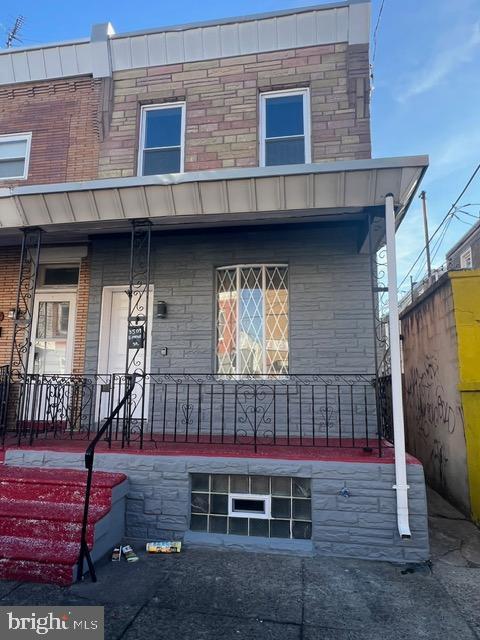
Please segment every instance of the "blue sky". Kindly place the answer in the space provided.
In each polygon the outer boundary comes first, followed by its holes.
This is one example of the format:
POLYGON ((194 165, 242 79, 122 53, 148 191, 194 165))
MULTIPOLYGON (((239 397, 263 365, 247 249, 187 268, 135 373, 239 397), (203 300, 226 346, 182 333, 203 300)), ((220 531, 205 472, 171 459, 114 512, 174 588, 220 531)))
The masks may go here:
MULTIPOLYGON (((423 184, 428 196, 431 232, 443 217, 480 159, 480 74, 480 25, 479 0, 386 0, 379 29, 374 72, 374 90, 372 98, 373 157, 422 154, 430 154, 430 166, 423 184)), ((27 18, 22 34, 24 45, 89 36, 91 24, 110 20, 118 32, 315 4, 306 0, 251 0, 223 2, 216 0, 208 2, 178 1, 174 3, 115 0, 68 2, 57 0, 41 3, 36 0, 3 0, 0 9, 0 34, 13 23, 19 13, 27 18)), ((420 202, 417 197, 399 233, 399 275, 401 279, 421 249, 423 237, 420 202)), ((439 265, 443 261, 445 252, 467 229, 474 219, 459 213, 461 220, 453 219, 434 262, 439 265)), ((461 203, 480 203, 480 178, 477 179, 461 203)), ((372 0, 372 30, 375 25, 381 0, 372 0)), ((480 204, 466 209, 472 214, 480 214, 480 204)))

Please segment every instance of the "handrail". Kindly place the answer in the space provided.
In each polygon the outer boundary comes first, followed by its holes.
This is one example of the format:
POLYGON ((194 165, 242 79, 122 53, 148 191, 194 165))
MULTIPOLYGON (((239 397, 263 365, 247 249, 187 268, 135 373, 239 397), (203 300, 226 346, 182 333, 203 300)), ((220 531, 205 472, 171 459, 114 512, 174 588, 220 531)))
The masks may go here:
POLYGON ((130 398, 135 386, 135 380, 136 374, 126 375, 126 386, 128 386, 122 399, 108 417, 87 448, 85 455, 85 466, 88 471, 86 484, 84 508, 79 555, 77 569, 77 581, 81 580, 83 576, 83 567, 84 561, 86 558, 89 569, 91 578, 93 582, 97 581, 96 574, 87 541, 87 533, 90 497, 91 488, 93 476, 93 470, 95 449, 97 444, 130 398))

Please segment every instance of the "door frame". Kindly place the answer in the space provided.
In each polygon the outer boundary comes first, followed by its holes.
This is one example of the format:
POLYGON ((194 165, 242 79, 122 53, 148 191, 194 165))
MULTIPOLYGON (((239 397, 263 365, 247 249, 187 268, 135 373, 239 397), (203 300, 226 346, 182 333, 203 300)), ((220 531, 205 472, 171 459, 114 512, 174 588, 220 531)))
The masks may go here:
MULTIPOLYGON (((38 322, 38 311, 40 302, 59 302, 66 301, 70 302, 69 323, 67 334, 67 339, 65 375, 71 375, 73 366, 73 361, 76 318, 76 306, 77 292, 70 289, 61 290, 55 289, 54 291, 50 290, 36 290, 33 310, 30 346, 28 356, 27 372, 33 374, 35 345, 38 322)), ((54 373, 60 374, 59 371, 54 373)))
MULTIPOLYGON (((97 369, 97 373, 102 374, 108 374, 113 372, 108 371, 109 350, 111 319, 113 295, 116 292, 124 292, 128 291, 128 284, 124 285, 103 286, 102 290, 102 295, 99 334, 97 369)), ((154 288, 151 284, 149 287, 149 309, 147 323, 147 350, 145 354, 145 372, 150 373, 151 358, 152 340, 153 308, 154 288)), ((125 332, 125 343, 126 341, 126 330, 125 332)))

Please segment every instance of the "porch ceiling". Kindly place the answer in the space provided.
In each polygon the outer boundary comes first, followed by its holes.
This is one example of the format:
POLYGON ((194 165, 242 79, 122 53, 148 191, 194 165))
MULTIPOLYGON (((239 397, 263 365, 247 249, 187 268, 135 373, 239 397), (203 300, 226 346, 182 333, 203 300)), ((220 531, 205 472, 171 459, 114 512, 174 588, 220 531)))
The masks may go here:
POLYGON ((47 232, 76 231, 84 234, 125 229, 130 218, 149 218, 156 227, 175 228, 266 222, 290 222, 300 219, 318 220, 357 219, 359 215, 383 207, 385 194, 393 193, 398 224, 402 219, 428 165, 428 156, 407 157, 287 166, 221 170, 43 185, 23 186, 0 189, 0 241, 23 227, 40 226, 47 232))

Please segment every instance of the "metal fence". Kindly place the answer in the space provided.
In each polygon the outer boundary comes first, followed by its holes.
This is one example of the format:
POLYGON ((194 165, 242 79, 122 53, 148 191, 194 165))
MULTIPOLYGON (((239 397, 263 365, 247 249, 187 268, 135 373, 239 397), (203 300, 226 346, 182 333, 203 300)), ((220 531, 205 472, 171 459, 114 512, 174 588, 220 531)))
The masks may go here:
MULTIPOLYGON (((173 374, 136 375, 130 401, 113 421, 107 437, 109 444, 134 445, 142 449, 146 444, 177 443, 257 445, 370 448, 380 446, 374 376, 362 374, 333 374, 245 376, 185 373, 173 374)), ((126 393, 126 376, 121 374, 69 375, 46 375, 30 374, 21 388, 18 383, 11 382, 10 397, 16 402, 15 411, 8 411, 6 434, 21 443, 32 443, 40 438, 91 440, 126 393)))

